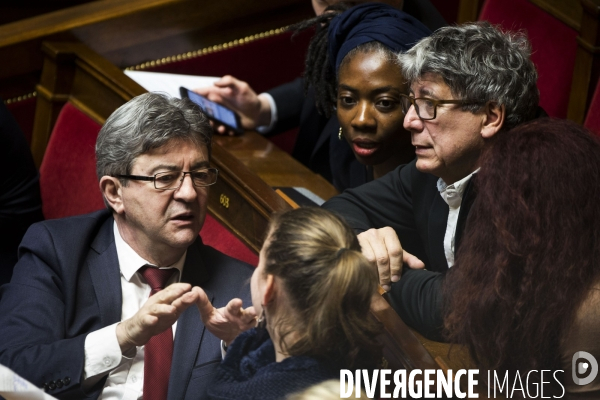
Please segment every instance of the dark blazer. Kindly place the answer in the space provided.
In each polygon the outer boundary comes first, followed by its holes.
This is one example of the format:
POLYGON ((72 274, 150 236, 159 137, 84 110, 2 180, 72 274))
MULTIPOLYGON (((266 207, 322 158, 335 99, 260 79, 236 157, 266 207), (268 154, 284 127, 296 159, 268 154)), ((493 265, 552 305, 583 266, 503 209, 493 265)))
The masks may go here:
POLYGON ((0 286, 10 281, 13 268, 17 261, 17 251, 19 244, 28 228, 33 223, 43 220, 38 171, 34 164, 30 149, 26 139, 16 121, 0 98, 0 238, 0 286))
MULTIPOLYGON (((423 261, 427 270, 413 270, 407 267, 403 268, 403 275, 399 282, 393 284, 389 294, 392 305, 406 323, 426 336, 436 340, 441 340, 440 333, 443 301, 440 290, 444 275, 448 269, 443 246, 449 208, 440 195, 437 186, 438 177, 417 171, 416 160, 409 164, 401 166, 381 178, 354 189, 348 190, 325 203, 322 207, 340 214, 358 234, 372 228, 392 227, 397 233, 403 248, 423 261)), ((455 238, 455 249, 458 250, 465 223, 475 196, 472 178, 465 189, 458 219, 455 238)))
MULTIPOLYGON (((11 282, 0 289, 0 362, 38 386, 48 382, 62 380, 62 386, 48 392, 59 399, 97 399, 105 382, 104 378, 87 393, 81 388, 84 365, 84 343, 87 334, 121 320, 122 297, 119 266, 113 232, 113 219, 110 211, 104 210, 86 215, 42 222, 33 225, 25 236, 19 250, 19 258, 11 282)), ((221 360, 220 341, 206 330, 203 325, 197 308, 191 306, 179 318, 176 333, 168 399, 205 399, 206 387, 221 360)), ((223 307, 231 298, 240 297, 247 304, 251 304, 248 282, 253 270, 249 265, 229 257, 203 244, 199 237, 188 249, 181 280, 203 288, 215 307, 223 307)))
POLYGON ((314 152, 325 125, 328 123, 328 118, 318 112, 315 106, 314 93, 312 87, 305 95, 303 78, 298 78, 293 81, 282 85, 268 91, 273 98, 277 106, 278 119, 271 134, 281 133, 293 128, 299 127, 298 134, 292 155, 299 161, 331 182, 331 174, 327 153, 324 158, 315 156, 314 152))
POLYGON ((333 364, 327 364, 323 361, 307 356, 297 355, 286 358, 280 362, 276 362, 276 355, 273 343, 266 329, 255 328, 240 334, 229 347, 225 358, 218 369, 214 384, 209 387, 208 394, 209 398, 215 400, 278 400, 285 399, 287 395, 304 390, 309 387, 329 379, 339 379, 340 373, 340 365, 335 364, 335 360, 327 360, 333 364))

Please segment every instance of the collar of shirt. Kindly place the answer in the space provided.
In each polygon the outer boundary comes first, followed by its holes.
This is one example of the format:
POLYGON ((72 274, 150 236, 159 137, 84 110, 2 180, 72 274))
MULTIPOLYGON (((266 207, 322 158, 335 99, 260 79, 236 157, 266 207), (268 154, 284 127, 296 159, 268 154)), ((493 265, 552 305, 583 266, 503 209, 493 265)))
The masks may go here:
POLYGON ((440 177, 437 182, 437 187, 440 194, 444 201, 448 204, 451 209, 454 209, 460 207, 462 201, 462 197, 466 188, 467 184, 473 175, 479 171, 479 168, 473 172, 462 179, 449 185, 447 185, 440 177))
MULTIPOLYGON (((122 276, 129 282, 135 274, 143 265, 150 265, 155 267, 157 266, 149 262, 137 254, 129 244, 127 244, 121 236, 115 220, 113 228, 116 248, 122 276)), ((179 282, 182 272, 184 263, 186 258, 187 250, 178 261, 171 265, 161 269, 174 268, 179 271, 178 277, 176 278, 175 282, 179 282)))

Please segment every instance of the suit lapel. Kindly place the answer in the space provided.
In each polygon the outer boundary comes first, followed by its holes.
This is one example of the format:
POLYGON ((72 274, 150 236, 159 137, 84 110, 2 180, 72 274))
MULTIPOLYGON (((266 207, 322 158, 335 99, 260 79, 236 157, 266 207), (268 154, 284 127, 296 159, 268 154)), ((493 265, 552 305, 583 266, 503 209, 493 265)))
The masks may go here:
POLYGON ((445 256, 443 244, 446 230, 449 211, 449 207, 444 201, 438 193, 435 194, 429 213, 428 230, 428 243, 431 265, 425 268, 438 272, 444 272, 447 268, 447 261, 445 256))
POLYGON ((335 132, 335 140, 338 140, 337 136, 340 126, 335 113, 328 121, 321 133, 315 145, 313 152, 313 157, 326 143, 328 144, 332 138, 331 137, 332 132, 335 132))
POLYGON ((475 181, 478 174, 473 174, 472 178, 468 182, 464 192, 458 217, 457 222, 455 237, 455 252, 458 252, 459 247, 462 236, 467 219, 474 201, 476 197, 476 188, 475 181))
MULTIPOLYGON (((199 352, 201 342, 205 333, 205 328, 201 320, 200 314, 196 306, 191 306, 182 313, 178 320, 175 336, 173 358, 169 383, 168 400, 175 400, 183 399, 190 380, 193 368, 199 352)), ((208 272, 202 259, 200 251, 201 242, 199 238, 193 245, 188 248, 181 281, 190 283, 194 286, 202 285, 209 277, 208 272)), ((209 291, 205 290, 208 297, 209 301, 213 301, 214 295, 209 291)))
POLYGON ((91 252, 87 262, 100 313, 101 322, 104 327, 120 321, 122 309, 122 298, 120 270, 116 248, 114 241, 113 226, 113 219, 111 216, 102 226, 99 232, 91 246, 94 252, 91 252))

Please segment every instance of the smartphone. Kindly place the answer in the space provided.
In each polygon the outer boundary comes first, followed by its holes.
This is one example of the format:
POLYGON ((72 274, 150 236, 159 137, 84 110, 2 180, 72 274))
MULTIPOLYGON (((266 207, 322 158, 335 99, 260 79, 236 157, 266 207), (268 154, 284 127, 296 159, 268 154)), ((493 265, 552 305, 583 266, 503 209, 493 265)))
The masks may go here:
POLYGON ((184 87, 180 87, 180 94, 182 98, 188 98, 199 106, 206 114, 209 118, 218 122, 224 125, 237 133, 243 133, 244 130, 241 125, 239 116, 233 111, 224 106, 209 100, 206 98, 184 87))

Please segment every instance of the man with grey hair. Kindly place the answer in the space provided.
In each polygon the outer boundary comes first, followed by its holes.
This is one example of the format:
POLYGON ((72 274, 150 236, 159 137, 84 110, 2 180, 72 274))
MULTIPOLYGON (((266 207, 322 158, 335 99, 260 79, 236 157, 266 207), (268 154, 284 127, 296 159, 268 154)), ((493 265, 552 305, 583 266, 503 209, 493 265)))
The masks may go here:
MULTIPOLYGON (((221 341, 204 330, 233 314, 240 322, 240 330, 249 327, 255 316, 253 309, 242 309, 239 301, 228 303, 229 298, 239 297, 250 304, 248 281, 252 272, 251 267, 202 244, 199 234, 206 214, 209 186, 216 182, 218 171, 209 165, 212 129, 199 108, 189 101, 148 93, 131 100, 113 113, 100 131, 96 146, 98 183, 108 209, 86 215, 42 222, 32 226, 23 240, 12 280, 0 291, 0 362, 60 399, 163 399, 204 398, 207 385, 221 358, 221 341), (195 285, 201 286, 213 304, 221 309, 203 323, 198 308, 193 305, 202 303, 195 285)), ((231 331, 222 338, 227 342, 234 338, 237 332, 231 331)))
POLYGON ((519 124, 535 117, 538 110, 539 93, 536 85, 537 73, 530 59, 530 47, 525 35, 501 31, 487 23, 476 23, 442 28, 417 43, 411 50, 399 56, 410 88, 410 96, 402 95, 402 104, 405 114, 404 127, 411 133, 416 159, 375 181, 345 192, 327 202, 324 207, 342 215, 358 233, 363 253, 378 270, 380 283, 390 294, 391 303, 405 322, 431 338, 439 339, 441 300, 440 288, 444 274, 454 263, 454 255, 459 245, 461 233, 474 197, 472 184, 482 152, 495 136, 519 124), (402 272, 403 263, 410 267, 402 272))

